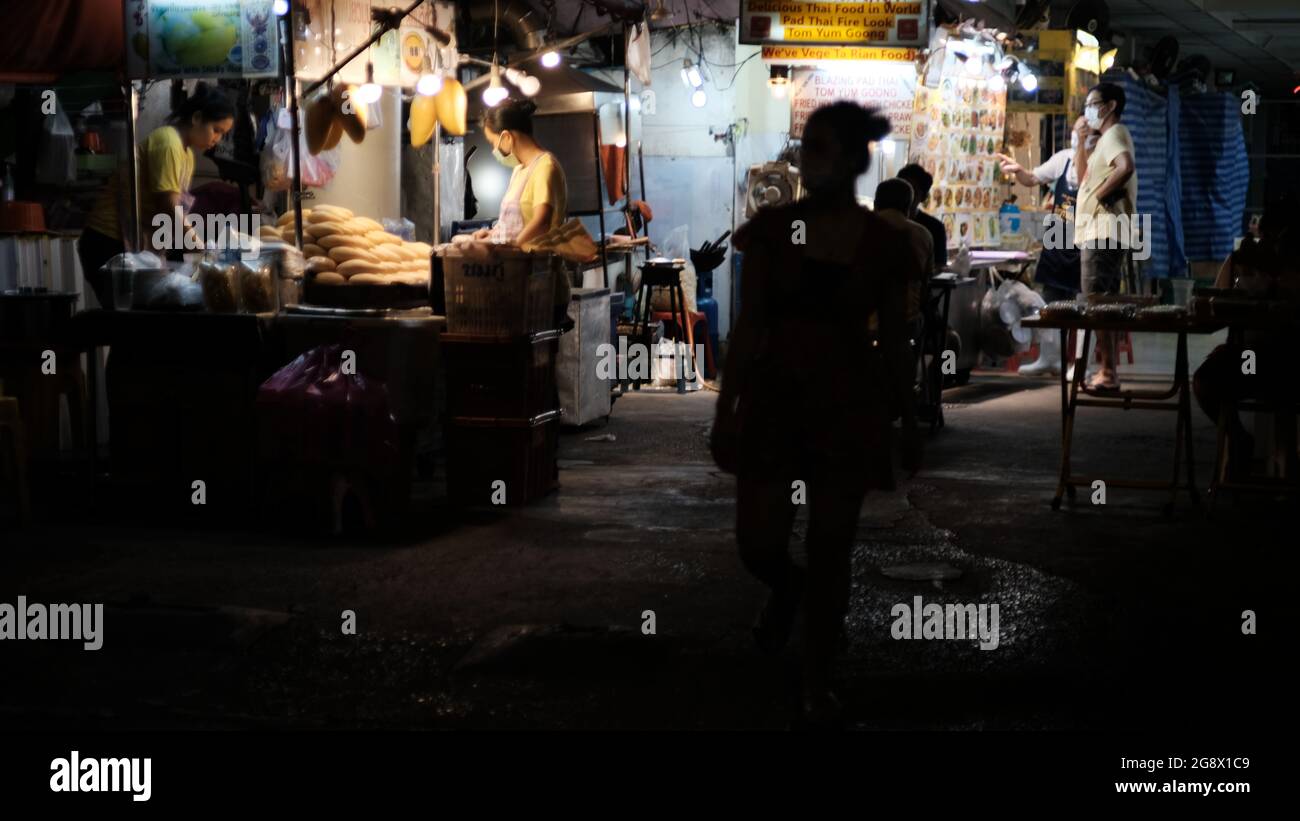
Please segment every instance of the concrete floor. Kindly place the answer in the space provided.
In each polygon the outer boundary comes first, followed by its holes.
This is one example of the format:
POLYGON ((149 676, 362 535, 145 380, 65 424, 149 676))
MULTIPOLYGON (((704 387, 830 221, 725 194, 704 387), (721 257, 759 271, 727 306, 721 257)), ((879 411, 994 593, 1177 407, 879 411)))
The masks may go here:
MULTIPOLYGON (((5 537, 0 554, 0 600, 107 602, 104 648, 96 653, 57 642, 3 642, 0 651, 7 673, 0 682, 0 721, 15 727, 785 728, 792 725, 799 641, 779 660, 758 656, 748 633, 765 591, 745 574, 734 552, 733 481, 711 465, 705 440, 716 394, 632 394, 616 403, 610 423, 561 437, 561 491, 527 508, 460 518, 437 506, 421 514, 414 535, 377 545, 234 530, 211 531, 67 517, 5 537), (356 611, 358 635, 341 635, 343 610, 356 611), (654 610, 657 634, 640 632, 645 610, 654 610)), ((1266 497, 1222 503, 1212 519, 1192 509, 1184 495, 1171 519, 1161 517, 1162 493, 1111 488, 1105 505, 1049 509, 1059 457, 1058 383, 989 374, 946 394, 947 427, 928 439, 925 471, 894 493, 869 496, 860 523, 848 644, 838 675, 850 725, 862 729, 1064 729, 1238 727, 1292 717, 1274 637, 1286 630, 1280 595, 1290 581, 1281 561, 1294 536, 1290 508, 1266 497), (901 641, 890 638, 891 607, 920 595, 927 601, 999 604, 1001 645, 987 652, 968 641, 901 641), (1242 635, 1241 613, 1258 612, 1261 636, 1242 635), (898 578, 897 566, 914 566, 922 579, 898 578)), ((1081 466, 1162 478, 1171 470, 1173 414, 1084 411, 1077 428, 1081 466)), ((1210 425, 1196 420, 1198 483, 1206 486, 1214 447, 1210 425)), ((800 554, 801 516, 793 546, 800 554)))

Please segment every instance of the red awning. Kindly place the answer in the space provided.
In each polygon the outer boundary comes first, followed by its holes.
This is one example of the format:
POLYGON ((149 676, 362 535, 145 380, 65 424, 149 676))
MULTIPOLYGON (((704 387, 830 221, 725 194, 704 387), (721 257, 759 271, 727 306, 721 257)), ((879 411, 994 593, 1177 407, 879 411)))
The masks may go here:
POLYGON ((3 21, 0 25, 0 82, 32 83, 51 82, 63 74, 80 70, 110 70, 122 67, 124 62, 124 30, 122 0, 26 0, 22 2, 7 3, 3 21))

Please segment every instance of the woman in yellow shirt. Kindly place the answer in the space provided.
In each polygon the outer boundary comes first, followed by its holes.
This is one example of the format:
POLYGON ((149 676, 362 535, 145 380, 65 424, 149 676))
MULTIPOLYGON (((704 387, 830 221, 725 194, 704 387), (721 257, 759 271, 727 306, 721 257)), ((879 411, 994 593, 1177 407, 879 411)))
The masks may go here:
POLYGON ((498 220, 491 229, 482 229, 475 234, 475 238, 519 245, 536 238, 563 224, 567 217, 567 190, 563 170, 554 156, 542 148, 533 137, 532 115, 537 106, 529 100, 506 100, 486 112, 483 121, 484 133, 498 161, 513 169, 507 191, 502 201, 498 220))
MULTIPOLYGON (((186 210, 192 200, 189 191, 195 164, 194 151, 205 152, 217 145, 234 124, 235 105, 221 89, 199 82, 192 94, 170 118, 168 124, 155 129, 139 148, 138 183, 140 206, 139 218, 146 249, 161 252, 169 249, 153 248, 151 226, 156 215, 172 216, 178 206, 186 210)), ((106 261, 126 250, 126 237, 132 228, 124 205, 131 196, 123 175, 116 175, 106 186, 89 215, 78 245, 78 252, 84 274, 102 306, 111 306, 111 283, 99 270, 106 261)))

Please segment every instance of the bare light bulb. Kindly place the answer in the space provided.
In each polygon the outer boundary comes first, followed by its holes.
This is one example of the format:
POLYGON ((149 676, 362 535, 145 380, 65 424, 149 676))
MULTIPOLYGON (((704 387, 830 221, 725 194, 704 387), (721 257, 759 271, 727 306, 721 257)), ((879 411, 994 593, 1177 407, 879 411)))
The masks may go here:
POLYGON ((501 82, 501 73, 499 68, 494 59, 491 69, 490 80, 488 88, 483 91, 482 98, 485 104, 489 107, 494 107, 507 98, 509 94, 501 82))
POLYGON ((426 73, 421 75, 417 81, 416 88, 417 93, 424 96, 435 96, 441 89, 444 81, 440 75, 432 73, 426 73))
POLYGON ((690 99, 693 106, 697 108, 701 108, 704 107, 707 101, 707 96, 702 88, 697 88, 692 94, 690 99))
POLYGON ((277 16, 284 16, 289 12, 290 4, 288 0, 275 0, 272 7, 273 14, 277 16))
POLYGON ((1020 84, 1025 91, 1033 93, 1038 86, 1038 80, 1035 75, 1027 71, 1022 71, 1019 78, 1020 84))
POLYGON ((519 85, 520 91, 526 96, 531 97, 535 96, 540 92, 541 84, 540 80, 536 77, 527 74, 521 81, 519 85))
POLYGON ((363 104, 368 105, 375 103, 382 97, 382 87, 374 82, 374 77, 373 64, 368 62, 366 69, 366 81, 358 90, 356 96, 357 101, 363 104))
POLYGON ((561 63, 561 57, 556 51, 547 51, 540 57, 540 64, 546 68, 555 68, 561 63))

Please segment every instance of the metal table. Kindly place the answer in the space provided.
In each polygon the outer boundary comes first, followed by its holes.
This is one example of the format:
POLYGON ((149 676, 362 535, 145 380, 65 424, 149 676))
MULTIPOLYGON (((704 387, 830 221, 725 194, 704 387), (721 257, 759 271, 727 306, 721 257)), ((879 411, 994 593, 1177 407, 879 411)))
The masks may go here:
POLYGON ((1058 511, 1064 494, 1075 500, 1075 486, 1089 486, 1099 478, 1109 486, 1169 490, 1170 498, 1164 507, 1165 516, 1171 514, 1180 488, 1186 488, 1194 506, 1199 506, 1200 500, 1195 483, 1191 420, 1191 393, 1187 346, 1187 334, 1210 334, 1224 328, 1225 322, 1191 317, 1150 320, 1101 319, 1084 316, 1039 317, 1022 320, 1022 327, 1083 331, 1082 352, 1072 380, 1067 377, 1069 346, 1061 345, 1062 453, 1057 487, 1051 507, 1058 511), (1074 420, 1078 407, 1171 411, 1177 414, 1173 473, 1170 481, 1075 476, 1071 468, 1071 451, 1074 420), (1083 384, 1091 336, 1094 331, 1141 333, 1172 333, 1177 335, 1176 363, 1172 385, 1166 389, 1134 389, 1098 392, 1087 389, 1083 384), (1185 484, 1178 480, 1185 451, 1186 462, 1185 484))

